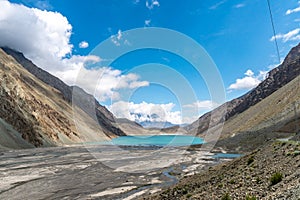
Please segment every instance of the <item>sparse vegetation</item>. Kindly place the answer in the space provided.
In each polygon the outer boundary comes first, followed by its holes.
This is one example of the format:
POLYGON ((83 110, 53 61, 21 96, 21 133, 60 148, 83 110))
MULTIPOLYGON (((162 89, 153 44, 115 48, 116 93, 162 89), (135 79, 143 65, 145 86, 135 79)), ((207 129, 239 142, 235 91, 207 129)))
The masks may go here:
POLYGON ((246 198, 246 200, 256 200, 256 197, 247 195, 246 198))
POLYGON ((259 184, 261 183, 261 179, 258 177, 256 177, 256 183, 259 184))
POLYGON ((293 154, 294 157, 300 155, 300 151, 296 150, 298 151, 294 151, 293 154))
POLYGON ((247 162, 247 165, 249 165, 254 162, 254 158, 252 157, 250 157, 247 162))
POLYGON ((283 177, 281 173, 277 172, 273 174, 270 179, 271 183, 271 185, 274 185, 282 181, 282 177, 283 177))
POLYGON ((227 193, 223 195, 221 199, 222 200, 231 200, 231 198, 229 194, 227 193))

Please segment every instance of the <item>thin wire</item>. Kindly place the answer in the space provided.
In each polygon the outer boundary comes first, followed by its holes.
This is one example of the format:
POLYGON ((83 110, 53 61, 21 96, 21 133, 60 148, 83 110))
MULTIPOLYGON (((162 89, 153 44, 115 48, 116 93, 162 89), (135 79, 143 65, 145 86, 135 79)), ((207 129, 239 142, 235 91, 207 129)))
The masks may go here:
POLYGON ((275 29, 273 17, 271 8, 270 3, 270 2, 271 1, 267 0, 268 4, 268 5, 270 16, 271 21, 272 25, 273 33, 276 47, 278 59, 279 63, 281 63, 280 55, 279 50, 277 39, 276 35, 276 31, 275 29))

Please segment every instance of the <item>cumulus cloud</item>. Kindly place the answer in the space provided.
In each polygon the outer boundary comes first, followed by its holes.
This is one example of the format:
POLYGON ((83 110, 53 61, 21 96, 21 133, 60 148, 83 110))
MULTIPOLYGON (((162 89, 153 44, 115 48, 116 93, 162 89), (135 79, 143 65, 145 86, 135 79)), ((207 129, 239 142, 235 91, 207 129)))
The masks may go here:
POLYGON ((148 0, 146 2, 146 7, 150 10, 151 10, 156 7, 159 7, 160 5, 159 1, 155 0, 148 1, 148 0))
MULTIPOLYGON (((59 13, 44 10, 40 10, 36 8, 31 8, 18 4, 11 3, 6 0, 0 0, 0 46, 6 46, 22 52, 28 58, 40 67, 63 80, 65 82, 70 85, 76 84, 91 93, 95 91, 96 97, 100 100, 104 100, 108 98, 118 98, 119 94, 117 90, 126 88, 131 89, 139 87, 147 86, 149 82, 143 81, 139 81, 138 75, 132 74, 124 75, 121 71, 106 67, 91 70, 85 68, 86 64, 91 63, 97 64, 103 60, 97 56, 93 55, 84 56, 72 54, 73 46, 70 42, 72 27, 65 16, 59 13), (95 75, 101 75, 101 87, 93 89, 99 77, 95 77, 95 75), (85 80, 76 80, 79 72, 89 77, 85 80)), ((83 48, 88 46, 88 42, 82 41, 79 46, 83 48)), ((122 36, 121 29, 115 39, 121 40, 122 36)))
POLYGON ((0 46, 8 46, 19 50, 26 53, 29 57, 37 59, 39 57, 51 56, 52 57, 62 57, 72 52, 72 46, 69 41, 71 35, 72 27, 67 18, 56 12, 43 11, 35 8, 29 8, 22 5, 13 4, 5 0, 1 0, 0 3, 1 10, 0 17, 0 46))
POLYGON ((1 10, 0 17, 0 46, 6 46, 22 52, 37 65, 48 71, 52 72, 62 68, 62 60, 67 55, 71 55, 73 46, 70 42, 69 43, 72 30, 72 26, 64 16, 59 13, 36 9, 37 8, 29 8, 22 5, 11 3, 5 0, 1 0, 0 3, 1 10))
POLYGON ((276 39, 274 38, 279 39, 280 39, 284 42, 299 40, 300 40, 300 28, 299 28, 292 30, 285 34, 277 34, 277 35, 272 37, 270 40, 270 41, 274 41, 276 39))
POLYGON ((251 89, 257 86, 260 82, 266 78, 267 72, 265 71, 260 71, 258 75, 255 76, 254 72, 251 70, 249 69, 244 73, 245 77, 237 79, 236 78, 236 82, 230 85, 228 89, 231 90, 238 90, 251 89))
POLYGON ((175 104, 171 103, 165 104, 156 104, 144 102, 140 103, 126 102, 122 101, 118 101, 118 102, 113 103, 109 108, 113 114, 119 118, 125 118, 138 122, 148 121, 153 122, 170 122, 173 124, 182 124, 181 112, 177 111, 173 111, 175 104))
POLYGON ((89 47, 89 43, 85 41, 83 41, 79 43, 79 48, 88 48, 89 47))

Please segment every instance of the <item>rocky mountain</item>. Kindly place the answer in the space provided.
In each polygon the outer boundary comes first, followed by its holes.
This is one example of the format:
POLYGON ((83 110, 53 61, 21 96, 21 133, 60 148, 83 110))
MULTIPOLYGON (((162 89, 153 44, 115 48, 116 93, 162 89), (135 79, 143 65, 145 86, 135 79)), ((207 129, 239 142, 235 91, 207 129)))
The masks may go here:
POLYGON ((104 107, 97 102, 94 97, 88 94, 80 88, 76 87, 70 87, 54 76, 36 66, 21 53, 8 48, 0 48, 0 78, 1 76, 0 97, 1 104, 0 111, 0 128, 4 130, 0 137, 1 137, 0 145, 8 147, 14 147, 49 146, 80 142, 108 139, 120 135, 126 135, 123 131, 117 127, 116 123, 112 114, 104 107), (74 117, 73 108, 78 113, 76 116, 76 122, 74 122, 74 117), (85 130, 83 132, 78 130, 85 130))
MULTIPOLYGON (((269 117, 276 114, 279 106, 284 107, 287 109, 293 109, 299 100, 299 91, 297 94, 297 82, 295 82, 291 85, 280 91, 280 94, 270 96, 277 91, 285 86, 297 77, 300 73, 300 43, 290 51, 282 64, 268 73, 267 78, 258 85, 258 86, 242 96, 224 104, 210 112, 205 114, 192 124, 183 128, 191 134, 195 134, 199 135, 205 133, 209 127, 214 127, 221 122, 225 122, 222 137, 232 137, 233 135, 243 131, 248 131, 252 128, 255 128, 254 124, 246 121, 253 120, 255 119, 249 114, 262 116, 262 109, 270 111, 269 115, 264 115, 264 118, 260 117, 260 120, 255 120, 263 123, 269 117), (253 113, 249 111, 247 116, 244 112, 253 107, 264 100, 264 107, 262 106, 256 106, 253 113), (217 116, 224 116, 217 119, 212 118, 213 113, 217 116), (268 102, 272 102, 275 97, 278 102, 274 102, 271 106, 268 102), (241 130, 243 126, 248 126, 248 129, 241 130), (286 100, 287 95, 294 96, 286 100), (272 106, 277 106, 277 111, 272 106), (231 128, 231 130, 225 128, 226 126, 231 128), (242 116, 244 121, 240 120, 242 116), (290 91, 292 87, 294 91, 290 91), (287 104, 283 104, 284 101, 287 104), (259 107, 260 110, 256 109, 259 107), (269 96, 270 98, 266 100, 269 96)), ((279 117, 281 113, 277 113, 279 117)), ((285 112, 280 109, 280 112, 285 112)), ((284 115, 280 116, 284 118, 284 115)))

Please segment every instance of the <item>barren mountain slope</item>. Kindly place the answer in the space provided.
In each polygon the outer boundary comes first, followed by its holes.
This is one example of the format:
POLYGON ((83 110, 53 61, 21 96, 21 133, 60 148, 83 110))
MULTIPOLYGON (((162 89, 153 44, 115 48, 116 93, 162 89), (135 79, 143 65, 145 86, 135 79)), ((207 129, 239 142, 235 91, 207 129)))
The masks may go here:
MULTIPOLYGON (((102 140, 111 137, 115 137, 114 132, 102 131, 97 123, 93 119, 80 109, 75 107, 79 115, 76 122, 73 121, 73 113, 71 105, 68 101, 65 101, 64 95, 58 90, 48 85, 37 78, 25 69, 12 57, 8 55, 0 48, 0 78, 1 82, 0 89, 0 118, 6 122, 1 125, 6 123, 12 126, 7 129, 12 128, 21 134, 23 139, 37 147, 42 146, 57 145, 94 140, 102 140), (82 130, 86 132, 78 132, 74 124, 82 130)), ((8 140, 1 140, 0 144, 5 147, 14 147, 11 138, 16 138, 12 135, 16 133, 12 131, 5 131, 0 134, 8 140)))
POLYGON ((15 60, 19 63, 32 74, 39 79, 48 85, 56 89, 62 93, 63 99, 67 101, 68 103, 72 103, 79 107, 83 110, 95 120, 100 124, 102 130, 103 130, 110 138, 111 134, 116 135, 124 135, 126 134, 115 125, 115 120, 113 114, 107 110, 104 106, 100 105, 96 99, 91 95, 87 93, 82 89, 76 86, 68 86, 62 81, 56 77, 38 67, 24 56, 22 53, 16 51, 9 48, 2 48, 5 52, 15 58, 15 60))
POLYGON ((213 126, 219 123, 221 121, 216 121, 212 123, 211 118, 211 113, 219 113, 223 115, 226 121, 238 114, 243 112, 252 106, 253 106, 267 97, 288 83, 300 74, 300 44, 291 50, 287 56, 282 64, 268 73, 268 77, 255 88, 250 91, 244 95, 238 98, 224 104, 210 112, 202 116, 196 121, 190 125, 186 126, 185 129, 191 134, 199 134, 203 133, 207 130, 208 126, 213 126))
POLYGON ((300 123, 300 76, 299 76, 269 96, 250 108, 226 121, 223 127, 223 131, 220 140, 216 145, 231 151, 247 151, 252 150, 260 145, 262 145, 267 141, 276 138, 280 138, 293 136, 299 131, 300 123))

